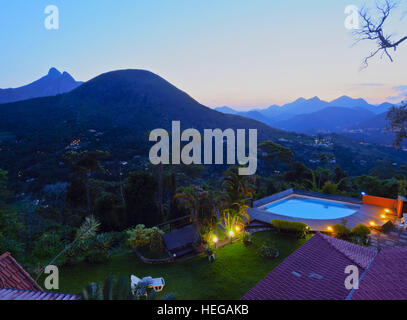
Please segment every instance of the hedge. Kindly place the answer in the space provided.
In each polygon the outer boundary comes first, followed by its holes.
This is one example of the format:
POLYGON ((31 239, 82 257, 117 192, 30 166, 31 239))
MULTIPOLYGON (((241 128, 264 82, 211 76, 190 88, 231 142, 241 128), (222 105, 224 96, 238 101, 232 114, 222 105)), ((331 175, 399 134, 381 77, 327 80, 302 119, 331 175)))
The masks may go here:
POLYGON ((271 221, 271 225, 275 228, 280 232, 282 232, 294 234, 301 237, 306 235, 309 229, 309 227, 304 223, 287 221, 285 220, 275 219, 271 221))
POLYGON ((343 239, 347 239, 349 238, 351 234, 351 230, 347 227, 343 225, 339 224, 336 224, 332 226, 332 228, 334 232, 335 233, 337 238, 343 239))
POLYGON ((367 226, 360 224, 359 224, 351 230, 353 234, 362 238, 366 238, 371 232, 369 228, 367 226))

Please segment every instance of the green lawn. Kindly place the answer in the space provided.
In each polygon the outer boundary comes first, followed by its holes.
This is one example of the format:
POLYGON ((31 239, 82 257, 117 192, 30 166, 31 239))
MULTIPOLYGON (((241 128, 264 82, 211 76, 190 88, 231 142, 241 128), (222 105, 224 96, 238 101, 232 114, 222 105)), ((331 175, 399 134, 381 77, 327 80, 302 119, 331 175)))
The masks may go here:
POLYGON ((172 292, 176 293, 178 299, 239 299, 252 287, 282 261, 306 241, 305 239, 298 240, 289 236, 280 235, 270 232, 260 232, 253 235, 253 243, 247 247, 240 241, 216 250, 217 259, 215 263, 209 263, 207 258, 203 255, 185 261, 163 265, 150 265, 142 263, 133 253, 124 254, 113 256, 109 263, 101 265, 89 265, 84 263, 74 267, 60 267, 60 292, 71 293, 79 293, 88 282, 95 281, 103 281, 109 274, 117 277, 135 275, 141 278, 147 276, 164 277, 166 284, 163 294, 172 292), (280 252, 280 257, 275 260, 267 260, 260 258, 256 249, 264 242, 273 243, 280 252))

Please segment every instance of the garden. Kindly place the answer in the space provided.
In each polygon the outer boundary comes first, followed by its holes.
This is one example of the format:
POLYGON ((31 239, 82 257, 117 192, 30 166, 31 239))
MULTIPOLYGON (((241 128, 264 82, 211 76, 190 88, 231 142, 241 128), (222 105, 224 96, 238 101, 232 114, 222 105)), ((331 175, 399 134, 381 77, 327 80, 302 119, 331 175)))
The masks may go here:
POLYGON ((139 277, 164 277, 166 284, 161 296, 171 293, 175 295, 176 299, 191 299, 195 300, 218 299, 239 299, 251 288, 293 252, 308 240, 310 236, 300 238, 271 231, 265 231, 253 234, 250 242, 245 244, 241 238, 231 244, 214 250, 218 259, 212 264, 204 253, 191 259, 174 263, 157 265, 143 263, 134 253, 130 251, 111 256, 110 260, 102 264, 91 264, 83 262, 73 266, 65 265, 60 268, 60 285, 59 292, 74 293, 80 293, 91 282, 102 282, 113 274, 116 278, 127 277, 130 287, 130 275, 135 275, 139 277), (274 254, 272 255, 264 254, 265 247, 274 254), (279 253, 277 258, 275 252, 279 253))

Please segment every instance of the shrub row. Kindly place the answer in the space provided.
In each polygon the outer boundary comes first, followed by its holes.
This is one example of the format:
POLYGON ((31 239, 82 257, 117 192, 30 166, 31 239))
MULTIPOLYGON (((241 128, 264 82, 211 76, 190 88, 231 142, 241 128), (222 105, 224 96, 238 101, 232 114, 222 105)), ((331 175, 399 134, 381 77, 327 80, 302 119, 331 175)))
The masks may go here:
POLYGON ((272 219, 271 225, 280 232, 288 233, 293 234, 299 237, 304 237, 307 233, 309 229, 309 227, 304 223, 287 221, 278 219, 274 219, 273 221, 272 219))
POLYGON ((355 227, 351 230, 347 227, 345 225, 337 224, 332 226, 333 231, 336 237, 342 239, 349 239, 353 236, 357 237, 361 239, 366 239, 366 238, 371 232, 369 228, 367 226, 360 224, 355 227))

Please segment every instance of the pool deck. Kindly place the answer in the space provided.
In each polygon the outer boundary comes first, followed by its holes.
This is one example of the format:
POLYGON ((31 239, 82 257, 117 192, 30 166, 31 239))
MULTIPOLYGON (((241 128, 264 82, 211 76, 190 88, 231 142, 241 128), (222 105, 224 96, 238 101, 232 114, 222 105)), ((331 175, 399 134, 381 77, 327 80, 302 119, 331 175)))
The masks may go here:
POLYGON ((269 224, 274 219, 280 219, 290 221, 301 222, 305 223, 310 227, 312 231, 326 231, 328 226, 331 226, 335 224, 342 224, 344 219, 346 220, 346 225, 348 228, 352 228, 359 224, 369 225, 369 222, 374 221, 378 227, 390 220, 394 217, 390 214, 388 219, 384 220, 380 218, 380 215, 384 213, 384 208, 377 206, 365 204, 359 199, 352 198, 334 195, 330 195, 313 192, 291 189, 279 193, 254 202, 253 208, 249 209, 248 212, 252 222, 259 222, 265 224, 269 224), (357 212, 344 218, 323 220, 321 219, 308 219, 291 217, 268 212, 259 208, 271 202, 277 201, 290 195, 308 196, 323 199, 337 201, 341 201, 359 205, 362 207, 357 212))

